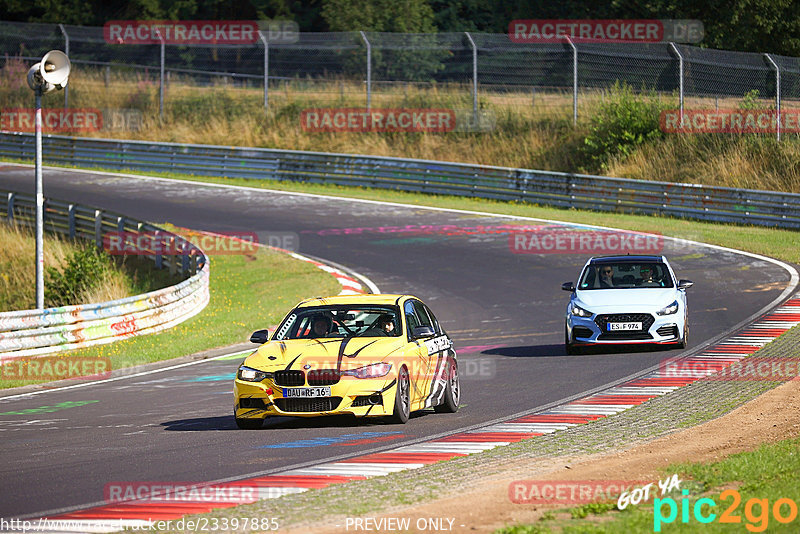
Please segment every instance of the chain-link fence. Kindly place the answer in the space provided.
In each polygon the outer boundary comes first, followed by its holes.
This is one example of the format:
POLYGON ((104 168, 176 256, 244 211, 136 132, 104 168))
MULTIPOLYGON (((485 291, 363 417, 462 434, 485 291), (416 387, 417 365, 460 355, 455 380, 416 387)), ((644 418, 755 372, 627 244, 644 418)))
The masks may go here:
POLYGON ((250 90, 253 97, 247 105, 310 107, 367 107, 462 108, 476 113, 493 103, 529 108, 529 112, 572 117, 574 121, 589 114, 591 107, 604 98, 606 88, 623 81, 636 90, 674 97, 683 107, 729 109, 743 106, 780 109, 800 101, 800 59, 773 55, 714 50, 670 43, 514 43, 506 34, 458 33, 418 34, 359 32, 299 33, 296 42, 271 42, 261 34, 257 43, 242 45, 109 44, 104 37, 103 28, 47 24, 0 22, 0 52, 6 57, 0 82, 10 85, 17 74, 52 48, 67 51, 76 73, 64 95, 64 107, 70 106, 70 91, 103 92, 117 96, 106 99, 117 107, 161 114, 187 111, 193 100, 170 101, 171 92, 185 86, 202 96, 202 89, 222 85, 250 90))

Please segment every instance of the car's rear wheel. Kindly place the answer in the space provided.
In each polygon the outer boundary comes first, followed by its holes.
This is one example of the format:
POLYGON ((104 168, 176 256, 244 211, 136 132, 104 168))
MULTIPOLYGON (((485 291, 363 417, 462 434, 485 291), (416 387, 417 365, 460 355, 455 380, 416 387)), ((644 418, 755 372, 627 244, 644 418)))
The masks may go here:
POLYGON ((447 368, 447 373, 446 377, 447 381, 444 394, 444 402, 434 407, 435 412, 442 413, 455 413, 458 409, 460 397, 460 386, 457 367, 457 362, 453 359, 448 359, 447 368))
POLYGON ((404 365, 398 372, 397 383, 394 406, 394 410, 390 420, 395 423, 404 424, 408 421, 410 414, 410 385, 408 371, 404 365))

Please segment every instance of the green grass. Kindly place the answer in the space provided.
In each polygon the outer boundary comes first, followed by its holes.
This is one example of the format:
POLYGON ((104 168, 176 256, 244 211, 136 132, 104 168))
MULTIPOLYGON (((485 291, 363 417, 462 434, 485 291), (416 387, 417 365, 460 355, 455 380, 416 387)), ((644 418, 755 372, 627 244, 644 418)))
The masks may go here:
MULTIPOLYGON (((773 514, 773 508, 776 501, 783 498, 791 499, 798 507, 800 482, 800 439, 796 438, 764 445, 753 451, 738 453, 718 462, 673 464, 662 472, 668 476, 678 472, 682 488, 689 490, 687 505, 689 511, 688 522, 682 523, 682 497, 675 495, 677 517, 669 524, 662 522, 661 531, 670 533, 699 532, 797 532, 800 525, 800 515, 786 525, 778 522, 773 514), (702 513, 707 516, 712 513, 716 515, 716 520, 704 525, 695 519, 693 512, 695 503, 701 498, 710 498, 716 506, 703 505, 702 513), (719 522, 720 515, 731 507, 731 516, 739 516, 740 523, 723 524, 719 522), (763 514, 759 505, 747 505, 751 499, 767 500, 769 514, 763 514), (737 507, 732 496, 720 497, 724 490, 737 490, 741 498, 737 507), (750 506, 750 515, 746 514, 750 506)), ((557 519, 556 514, 550 513, 533 524, 520 524, 497 530, 496 534, 536 533, 553 531, 567 533, 650 533, 654 531, 654 510, 655 502, 652 498, 649 503, 603 514, 602 519, 570 510, 573 519, 557 519)), ((786 518, 790 513, 789 506, 784 504, 780 512, 786 518)), ((663 517, 669 516, 668 504, 661 505, 663 517)), ((597 511, 613 508, 599 503, 597 511)))
MULTIPOLYGON (((333 277, 310 264, 273 251, 262 249, 254 256, 235 255, 215 256, 211 258, 210 303, 200 314, 166 332, 132 338, 110 344, 71 351, 65 358, 109 357, 113 369, 175 358, 200 351, 247 340, 252 331, 274 325, 300 300, 311 296, 337 294, 342 289, 333 277)), ((34 383, 34 381, 0 380, 0 388, 9 388, 34 383)))

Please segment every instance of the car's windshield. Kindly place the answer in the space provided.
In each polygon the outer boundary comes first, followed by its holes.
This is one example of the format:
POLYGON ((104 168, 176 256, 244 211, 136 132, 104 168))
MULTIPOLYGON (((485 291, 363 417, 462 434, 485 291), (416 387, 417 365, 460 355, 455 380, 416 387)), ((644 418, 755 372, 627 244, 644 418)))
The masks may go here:
POLYGON ((390 306, 321 306, 323 307, 303 308, 295 309, 284 321, 276 331, 274 340, 337 338, 357 336, 364 337, 392 337, 400 335, 401 329, 397 309, 390 306))
POLYGON ((620 262, 618 263, 600 263, 587 266, 578 285, 578 289, 583 290, 605 289, 654 288, 673 288, 673 282, 666 264, 659 262, 634 263, 630 262, 620 262))

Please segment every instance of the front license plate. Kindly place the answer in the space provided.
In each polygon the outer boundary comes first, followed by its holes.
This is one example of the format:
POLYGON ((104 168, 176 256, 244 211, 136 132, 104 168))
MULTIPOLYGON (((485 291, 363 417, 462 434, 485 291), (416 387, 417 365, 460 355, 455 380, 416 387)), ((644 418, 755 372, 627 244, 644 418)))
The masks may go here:
POLYGON ((608 323, 607 327, 609 331, 621 331, 638 330, 642 330, 642 322, 623 322, 621 323, 608 323))
POLYGON ((283 396, 286 398, 308 398, 327 397, 331 396, 331 387, 306 387, 304 388, 283 388, 283 396))

